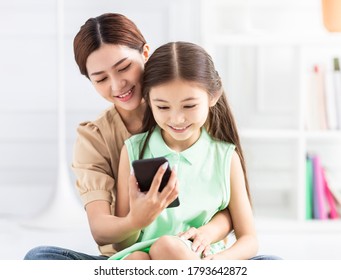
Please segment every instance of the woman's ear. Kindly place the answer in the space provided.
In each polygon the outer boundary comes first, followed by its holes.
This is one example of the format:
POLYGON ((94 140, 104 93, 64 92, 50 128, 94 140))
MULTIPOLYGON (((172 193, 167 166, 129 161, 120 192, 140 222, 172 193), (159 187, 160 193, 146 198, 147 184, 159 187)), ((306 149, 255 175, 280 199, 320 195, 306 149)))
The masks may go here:
POLYGON ((218 101, 222 94, 222 91, 218 91, 214 92, 211 96, 210 94, 210 102, 209 106, 211 107, 215 106, 215 105, 218 101))
POLYGON ((148 61, 150 50, 150 48, 148 44, 144 44, 142 54, 146 63, 147 59, 148 61))

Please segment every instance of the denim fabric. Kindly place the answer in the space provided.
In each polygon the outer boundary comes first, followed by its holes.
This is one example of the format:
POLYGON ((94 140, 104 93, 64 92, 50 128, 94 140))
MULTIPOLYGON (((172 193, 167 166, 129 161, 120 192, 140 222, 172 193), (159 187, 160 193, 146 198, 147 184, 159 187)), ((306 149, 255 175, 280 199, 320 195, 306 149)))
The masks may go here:
POLYGON ((281 260, 283 259, 277 256, 271 255, 259 255, 257 256, 256 256, 250 259, 251 260, 281 260))
POLYGON ((52 246, 40 246, 32 249, 25 255, 24 260, 105 260, 109 257, 103 256, 97 256, 89 255, 82 253, 63 248, 56 247, 52 246))
MULTIPOLYGON (((105 260, 109 258, 105 256, 97 256, 89 255, 82 253, 63 248, 52 246, 40 246, 32 249, 25 255, 24 260, 105 260)), ((257 255, 249 260, 281 260, 281 258, 273 255, 257 255)))

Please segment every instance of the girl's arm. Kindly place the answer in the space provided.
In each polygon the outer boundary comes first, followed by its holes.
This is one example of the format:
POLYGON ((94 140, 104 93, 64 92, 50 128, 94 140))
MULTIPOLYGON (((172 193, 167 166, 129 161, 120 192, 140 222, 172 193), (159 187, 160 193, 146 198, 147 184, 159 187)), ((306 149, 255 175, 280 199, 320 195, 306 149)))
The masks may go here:
POLYGON ((210 244, 217 242, 226 238, 233 228, 230 214, 227 208, 215 214, 211 220, 206 224, 202 226, 197 229, 195 228, 191 228, 187 231, 179 234, 180 238, 189 239, 193 240, 192 248, 195 252, 202 253, 204 256, 208 254, 210 250, 210 244))
POLYGON ((176 198, 178 194, 177 181, 175 173, 173 172, 166 186, 161 193, 157 192, 165 170, 161 166, 153 180, 149 193, 141 193, 138 188, 136 180, 134 175, 130 174, 130 164, 126 147, 124 146, 121 153, 117 184, 115 216, 111 215, 109 202, 103 201, 96 201, 89 203, 86 207, 89 222, 92 234, 98 245, 119 243, 117 249, 124 248, 134 243, 137 239, 141 229, 153 222, 158 215, 176 198))
POLYGON ((243 172, 239 157, 236 152, 235 152, 232 158, 230 176, 231 188, 230 201, 228 207, 231 215, 233 226, 237 240, 231 247, 217 254, 209 256, 208 259, 249 259, 257 254, 258 244, 253 215, 251 205, 247 194, 243 172))

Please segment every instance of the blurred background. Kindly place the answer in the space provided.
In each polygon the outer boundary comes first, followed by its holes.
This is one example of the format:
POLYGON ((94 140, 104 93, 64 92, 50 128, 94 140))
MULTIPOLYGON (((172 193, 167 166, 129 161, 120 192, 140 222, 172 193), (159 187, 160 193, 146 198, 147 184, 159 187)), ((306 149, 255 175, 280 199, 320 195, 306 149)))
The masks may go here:
POLYGON ((0 2, 0 117, 2 125, 0 133, 0 259, 21 259, 30 248, 39 245, 56 245, 93 254, 99 253, 90 233, 80 201, 74 187, 75 178, 70 168, 77 126, 80 122, 95 119, 98 114, 110 105, 96 93, 89 81, 80 74, 73 57, 73 38, 87 19, 108 12, 122 13, 134 21, 140 29, 153 50, 160 45, 169 41, 190 41, 202 45, 212 55, 223 81, 225 90, 237 120, 248 169, 260 244, 260 253, 277 255, 287 259, 341 259, 340 193, 341 189, 341 89, 338 82, 340 72, 337 63, 341 55, 341 26, 332 18, 341 18, 341 0, 163 0, 127 1, 89 0, 13 0, 0 2), (307 158, 318 158, 325 173, 332 198, 323 201, 325 216, 314 213, 314 200, 307 158), (325 2, 333 3, 330 14, 326 15, 325 2))

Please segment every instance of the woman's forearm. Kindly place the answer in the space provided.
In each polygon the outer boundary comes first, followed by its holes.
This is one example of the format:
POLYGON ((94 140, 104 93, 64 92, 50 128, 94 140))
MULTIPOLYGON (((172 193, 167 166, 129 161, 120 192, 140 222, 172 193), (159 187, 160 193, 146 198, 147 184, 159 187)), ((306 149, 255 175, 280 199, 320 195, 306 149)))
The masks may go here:
POLYGON ((136 228, 130 220, 129 216, 123 217, 118 217, 111 215, 102 215, 98 216, 90 222, 90 226, 92 234, 97 244, 101 246, 101 245, 112 244, 117 243, 119 247, 126 247, 134 243, 137 239, 140 233, 140 229, 136 228))
POLYGON ((102 200, 98 200, 90 203, 86 205, 86 212, 87 214, 91 232, 94 239, 98 245, 105 245, 109 244, 120 243, 126 240, 133 243, 132 240, 136 241, 138 237, 140 232, 140 228, 136 227, 136 223, 130 220, 132 219, 130 215, 127 215, 123 217, 114 216, 111 212, 111 208, 110 204, 106 201, 102 200))

